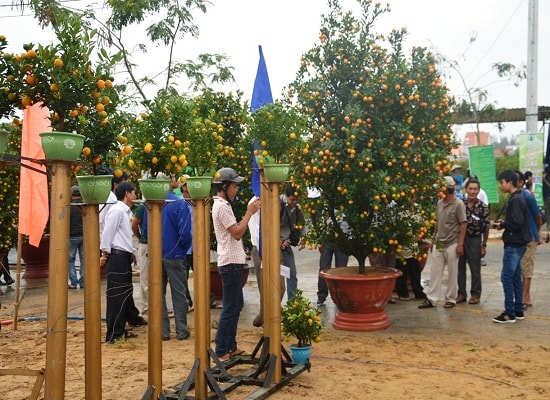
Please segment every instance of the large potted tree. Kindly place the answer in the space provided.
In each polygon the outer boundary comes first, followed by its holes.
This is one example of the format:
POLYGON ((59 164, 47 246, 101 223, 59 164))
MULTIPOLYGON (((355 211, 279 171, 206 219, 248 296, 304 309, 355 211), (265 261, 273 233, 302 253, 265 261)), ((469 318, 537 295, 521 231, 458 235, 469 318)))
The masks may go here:
POLYGON ((434 57, 425 49, 414 47, 407 56, 405 46, 406 29, 394 30, 385 36, 375 32, 375 22, 389 9, 368 0, 358 0, 360 12, 342 10, 339 0, 329 0, 330 12, 323 17, 318 43, 303 55, 302 63, 295 80, 290 86, 288 100, 295 101, 300 111, 308 117, 310 133, 299 156, 297 175, 303 178, 303 185, 318 188, 322 193, 320 199, 303 199, 307 212, 318 214, 315 223, 307 232, 308 244, 326 243, 356 258, 359 264, 358 268, 338 268, 322 274, 327 281, 331 295, 338 308, 333 326, 342 329, 368 331, 386 328, 391 324, 384 309, 391 295, 395 280, 400 273, 391 266, 367 268, 366 261, 370 255, 398 255, 403 247, 418 239, 418 233, 428 231, 433 223, 433 211, 437 193, 436 187, 449 168, 448 156, 453 146, 450 118, 451 99, 436 69, 434 57), (409 217, 412 208, 423 216, 419 221, 409 217))
POLYGON ((48 108, 50 124, 54 133, 42 133, 42 142, 47 158, 67 160, 75 160, 81 156, 81 149, 86 148, 81 158, 99 164, 108 152, 115 149, 117 132, 120 128, 114 117, 119 98, 111 73, 120 58, 116 55, 109 55, 105 49, 98 49, 96 40, 97 32, 89 27, 78 15, 61 9, 53 26, 56 42, 46 45, 28 44, 24 46, 24 52, 19 54, 6 53, 3 57, 8 59, 12 74, 8 87, 20 102, 20 107, 24 108, 36 103, 48 108), (49 147, 51 143, 60 144, 60 147, 49 147), (53 139, 59 132, 62 140, 53 139))
POLYGON ((0 52, 2 56, 0 64, 0 80, 4 88, 0 102, 2 116, 11 115, 14 106, 24 109, 29 106, 37 104, 47 108, 50 125, 55 132, 62 132, 60 141, 50 132, 41 133, 43 147, 48 159, 74 161, 80 159, 82 165, 76 166, 72 164, 75 174, 80 169, 93 174, 120 149, 116 138, 125 122, 126 115, 119 116, 115 111, 119 98, 111 73, 119 57, 97 47, 96 38, 97 32, 89 28, 79 16, 65 10, 60 10, 53 28, 56 39, 53 43, 46 45, 29 43, 23 46, 22 52, 15 49, 8 49, 6 38, 0 36, 0 52), (52 143, 61 143, 58 148, 48 146, 52 143))

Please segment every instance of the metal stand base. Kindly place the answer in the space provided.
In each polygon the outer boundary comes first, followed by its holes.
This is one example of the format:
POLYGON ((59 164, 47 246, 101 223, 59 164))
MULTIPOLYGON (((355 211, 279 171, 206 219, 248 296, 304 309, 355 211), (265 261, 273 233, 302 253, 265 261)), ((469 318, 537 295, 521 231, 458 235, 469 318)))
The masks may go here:
MULTIPOLYGON (((294 364, 285 348, 281 345, 282 361, 282 379, 278 382, 272 382, 276 360, 276 356, 269 353, 269 337, 262 337, 259 341, 251 355, 234 357, 224 362, 220 361, 211 348, 207 351, 216 366, 204 372, 211 391, 208 396, 208 400, 226 400, 225 394, 230 392, 240 386, 245 385, 258 386, 258 389, 247 395, 244 399, 251 400, 257 400, 264 399, 287 384, 294 378, 311 367, 311 363, 301 364, 294 364), (252 365, 252 368, 238 375, 231 375, 229 371, 233 367, 244 364, 252 365)), ((174 393, 160 395, 158 399, 200 400, 187 394, 193 388, 200 361, 196 360, 187 379, 173 388, 174 393)))

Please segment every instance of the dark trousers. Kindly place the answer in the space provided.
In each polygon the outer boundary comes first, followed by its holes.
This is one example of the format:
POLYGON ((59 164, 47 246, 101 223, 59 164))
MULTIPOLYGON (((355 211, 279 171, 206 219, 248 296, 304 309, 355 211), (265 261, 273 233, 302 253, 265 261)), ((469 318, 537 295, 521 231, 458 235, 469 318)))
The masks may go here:
MULTIPOLYGON (((319 267, 319 271, 330 269, 332 265, 332 259, 335 258, 335 267, 347 267, 349 256, 341 252, 336 251, 332 249, 329 245, 325 244, 322 251, 320 256, 319 267)), ((319 276, 318 279, 318 289, 317 294, 318 300, 326 300, 329 293, 327 284, 325 280, 319 276)))
POLYGON ((137 325, 142 321, 138 310, 135 306, 133 298, 133 292, 131 259, 131 255, 129 254, 110 254, 106 264, 107 279, 106 306, 106 313, 107 329, 106 340, 107 342, 121 338, 125 336, 125 328, 126 322, 137 325))
POLYGON ((482 289, 481 276, 481 236, 466 236, 464 242, 464 254, 460 257, 458 267, 458 294, 467 297, 466 286, 466 262, 470 265, 471 281, 470 293, 472 297, 480 298, 482 289))
POLYGON ((409 297, 408 282, 410 280, 411 285, 415 298, 425 298, 426 296, 423 291, 424 290, 421 284, 421 270, 419 262, 416 258, 412 257, 404 260, 397 258, 394 266, 404 274, 397 278, 395 288, 398 296, 404 298, 409 297))
POLYGON ((5 253, 3 257, 0 261, 2 265, 0 265, 0 278, 4 277, 4 282, 6 283, 13 282, 13 278, 11 277, 9 265, 8 253, 5 253))
POLYGON ((189 253, 186 257, 186 263, 187 277, 185 281, 185 286, 186 296, 189 308, 193 306, 193 300, 189 289, 188 280, 189 274, 191 269, 192 271, 193 267, 193 255, 189 253))

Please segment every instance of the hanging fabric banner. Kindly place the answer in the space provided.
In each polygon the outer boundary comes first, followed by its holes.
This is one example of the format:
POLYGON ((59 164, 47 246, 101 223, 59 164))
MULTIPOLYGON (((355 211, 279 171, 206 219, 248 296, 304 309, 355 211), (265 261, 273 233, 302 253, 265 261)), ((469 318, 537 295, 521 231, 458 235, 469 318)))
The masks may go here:
POLYGON ((489 200, 489 204, 496 204, 499 202, 498 189, 496 179, 496 171, 495 164, 494 149, 492 145, 486 145, 484 146, 477 146, 469 147, 468 151, 469 153, 469 162, 471 175, 475 175, 478 177, 481 186, 487 194, 489 200))
POLYGON ((519 160, 519 168, 521 172, 530 171, 533 173, 533 187, 532 189, 535 194, 535 198, 538 206, 543 206, 544 202, 543 203, 542 185, 544 149, 544 133, 526 133, 520 135, 519 160))

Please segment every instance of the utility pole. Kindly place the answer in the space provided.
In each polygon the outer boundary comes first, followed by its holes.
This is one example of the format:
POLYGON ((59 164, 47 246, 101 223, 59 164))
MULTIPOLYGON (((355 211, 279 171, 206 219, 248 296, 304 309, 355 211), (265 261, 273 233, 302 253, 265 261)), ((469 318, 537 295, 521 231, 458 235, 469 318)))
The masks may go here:
POLYGON ((538 34, 538 0, 529 0, 528 25, 528 42, 527 65, 527 90, 526 113, 526 133, 532 133, 537 132, 538 113, 537 98, 537 86, 538 34))

